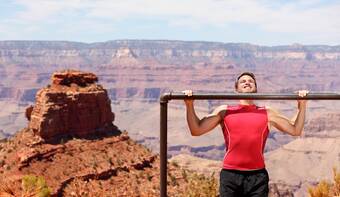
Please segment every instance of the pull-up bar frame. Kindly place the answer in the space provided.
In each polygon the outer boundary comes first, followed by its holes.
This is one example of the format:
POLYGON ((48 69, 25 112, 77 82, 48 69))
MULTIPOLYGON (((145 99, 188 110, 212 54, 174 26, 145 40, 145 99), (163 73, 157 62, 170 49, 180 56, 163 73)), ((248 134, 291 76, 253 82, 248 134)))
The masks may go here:
MULTIPOLYGON (((198 100, 237 100, 242 99, 265 100, 297 100, 302 98, 295 94, 267 94, 253 93, 223 94, 194 94, 190 97, 182 93, 177 93, 172 92, 168 93, 164 93, 160 98, 160 197, 167 197, 167 116, 168 102, 171 100, 183 100, 188 98, 198 100)), ((310 93, 302 99, 311 100, 340 100, 340 94, 336 93, 310 93)))

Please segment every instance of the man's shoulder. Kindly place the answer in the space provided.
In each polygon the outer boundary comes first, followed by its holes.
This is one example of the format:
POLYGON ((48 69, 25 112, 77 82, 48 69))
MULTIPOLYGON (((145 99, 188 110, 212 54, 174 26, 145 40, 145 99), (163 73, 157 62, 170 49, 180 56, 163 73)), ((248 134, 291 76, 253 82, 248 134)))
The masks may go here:
POLYGON ((228 105, 221 105, 217 107, 216 107, 214 111, 213 110, 213 114, 215 114, 216 115, 222 113, 220 112, 225 112, 227 109, 228 105))
POLYGON ((228 105, 221 105, 217 107, 216 106, 215 110, 219 110, 219 111, 223 110, 227 110, 228 105))
POLYGON ((277 109, 269 106, 265 106, 265 108, 267 111, 268 116, 271 117, 281 116, 281 112, 277 109))
POLYGON ((278 112, 278 110, 270 106, 264 106, 265 109, 270 112, 278 112))

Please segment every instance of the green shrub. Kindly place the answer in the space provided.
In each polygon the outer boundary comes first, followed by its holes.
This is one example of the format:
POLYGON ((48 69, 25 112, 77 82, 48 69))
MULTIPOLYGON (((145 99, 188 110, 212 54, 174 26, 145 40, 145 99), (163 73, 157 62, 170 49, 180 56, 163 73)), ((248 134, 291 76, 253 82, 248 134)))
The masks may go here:
POLYGON ((47 185, 43 177, 39 177, 32 175, 25 175, 22 179, 22 189, 23 187, 24 196, 30 196, 43 197, 49 197, 51 192, 47 185))

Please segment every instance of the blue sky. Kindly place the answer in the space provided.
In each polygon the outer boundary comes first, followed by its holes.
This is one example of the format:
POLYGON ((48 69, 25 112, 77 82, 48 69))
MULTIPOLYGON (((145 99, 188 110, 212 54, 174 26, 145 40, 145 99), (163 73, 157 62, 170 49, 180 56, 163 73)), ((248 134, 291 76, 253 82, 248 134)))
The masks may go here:
POLYGON ((85 42, 90 43, 121 39, 157 39, 195 41, 242 42, 268 46, 293 44, 298 43, 312 45, 310 44, 340 45, 340 1, 322 0, 207 0, 69 0, 0 0, 0 40, 63 40, 85 42))

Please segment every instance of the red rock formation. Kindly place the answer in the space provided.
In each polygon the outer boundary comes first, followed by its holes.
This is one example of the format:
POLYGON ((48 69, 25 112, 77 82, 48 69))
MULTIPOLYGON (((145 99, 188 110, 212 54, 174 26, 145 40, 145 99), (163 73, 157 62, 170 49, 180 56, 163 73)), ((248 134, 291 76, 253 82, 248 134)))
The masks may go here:
POLYGON ((55 72, 52 76, 52 84, 60 85, 64 85, 69 86, 73 83, 78 85, 79 86, 84 87, 88 84, 92 84, 98 81, 98 79, 96 75, 92 73, 88 73, 74 70, 68 70, 60 72, 55 72))
POLYGON ((32 112, 34 107, 35 106, 30 105, 30 106, 26 108, 25 115, 25 116, 28 120, 29 121, 30 121, 32 112))
POLYGON ((107 92, 102 86, 96 84, 97 78, 94 74, 70 70, 52 74, 52 85, 49 86, 38 91, 36 97, 36 103, 31 113, 30 117, 29 128, 33 130, 34 133, 46 140, 50 140, 56 137, 68 135, 83 137, 93 134, 99 134, 104 133, 109 130, 115 129, 112 123, 114 119, 114 115, 111 110, 110 101, 108 97, 107 92))

